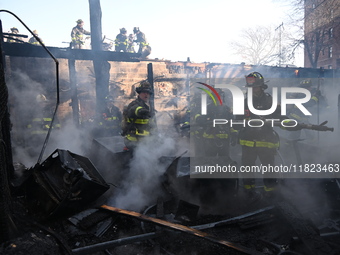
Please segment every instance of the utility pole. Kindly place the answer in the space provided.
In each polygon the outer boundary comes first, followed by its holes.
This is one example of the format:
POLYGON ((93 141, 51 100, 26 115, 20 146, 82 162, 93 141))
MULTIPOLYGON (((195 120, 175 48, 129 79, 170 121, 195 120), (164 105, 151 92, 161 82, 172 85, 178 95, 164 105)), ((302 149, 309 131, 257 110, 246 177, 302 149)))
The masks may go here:
POLYGON ((282 55, 282 47, 281 45, 282 37, 283 21, 275 30, 275 31, 279 30, 279 67, 281 67, 282 55))

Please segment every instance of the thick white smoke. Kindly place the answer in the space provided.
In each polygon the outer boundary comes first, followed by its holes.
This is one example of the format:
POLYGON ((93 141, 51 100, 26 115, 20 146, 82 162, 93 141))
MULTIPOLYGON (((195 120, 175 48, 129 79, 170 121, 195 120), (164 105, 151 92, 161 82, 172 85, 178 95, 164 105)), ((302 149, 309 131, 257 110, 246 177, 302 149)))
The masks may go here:
POLYGON ((155 137, 147 138, 141 142, 134 152, 132 160, 130 162, 130 168, 121 189, 118 190, 114 197, 108 203, 120 208, 139 211, 148 205, 155 203, 158 197, 162 195, 162 191, 160 178, 164 173, 169 165, 161 163, 159 159, 163 156, 174 155, 175 151, 175 141, 171 138, 162 135, 155 137))

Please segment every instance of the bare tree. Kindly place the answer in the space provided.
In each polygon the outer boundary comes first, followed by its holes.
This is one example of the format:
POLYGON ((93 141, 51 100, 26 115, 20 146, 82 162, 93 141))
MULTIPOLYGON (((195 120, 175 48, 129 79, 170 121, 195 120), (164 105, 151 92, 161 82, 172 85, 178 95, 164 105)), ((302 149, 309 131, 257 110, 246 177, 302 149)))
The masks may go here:
POLYGON ((241 31, 240 38, 232 42, 231 41, 231 46, 234 51, 234 54, 241 56, 243 60, 249 64, 259 65, 263 65, 272 64, 278 60, 279 56, 279 51, 278 47, 279 43, 279 36, 275 33, 275 29, 268 27, 262 26, 258 26, 254 28, 244 29, 241 31))
POLYGON ((293 39, 292 48, 291 52, 294 53, 294 50, 301 45, 304 47, 305 53, 312 68, 318 68, 318 61, 321 53, 326 50, 328 51, 330 46, 333 42, 339 41, 338 34, 332 32, 339 28, 340 24, 340 2, 337 0, 323 0, 319 1, 313 0, 286 0, 291 6, 291 8, 289 16, 291 21, 290 24, 296 28, 295 39, 293 39))

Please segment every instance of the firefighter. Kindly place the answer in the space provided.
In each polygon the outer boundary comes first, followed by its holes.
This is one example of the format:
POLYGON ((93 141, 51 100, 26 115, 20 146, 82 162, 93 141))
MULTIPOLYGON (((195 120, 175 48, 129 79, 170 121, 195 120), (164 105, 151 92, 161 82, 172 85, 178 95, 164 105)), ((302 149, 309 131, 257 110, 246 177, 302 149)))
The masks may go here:
POLYGON ((142 81, 139 86, 135 90, 138 95, 136 99, 129 104, 123 111, 122 133, 121 133, 124 137, 125 144, 127 149, 131 150, 135 149, 137 145, 140 141, 146 137, 148 137, 152 134, 153 124, 154 111, 148 105, 150 97, 153 93, 150 84, 146 81, 142 81))
POLYGON ((139 30, 139 27, 135 27, 134 26, 133 31, 136 36, 136 40, 133 41, 140 45, 137 53, 140 54, 141 54, 141 58, 147 58, 147 56, 151 54, 151 47, 150 47, 148 42, 147 41, 144 33, 139 30))
POLYGON ((99 135, 103 137, 108 137, 112 136, 119 135, 120 131, 120 124, 122 120, 122 114, 120 110, 117 106, 114 105, 115 101, 113 97, 109 95, 109 96, 105 97, 106 105, 105 109, 102 112, 100 116, 99 125, 98 135, 99 135))
POLYGON ((84 35, 90 35, 91 33, 83 28, 84 24, 84 22, 81 18, 76 21, 77 25, 72 29, 71 34, 71 48, 76 49, 83 49, 84 47, 85 42, 84 35))
POLYGON ((127 52, 128 43, 127 30, 125 28, 121 28, 120 31, 120 33, 116 36, 115 43, 115 51, 118 52, 122 52, 120 51, 127 52))
MULTIPOLYGON (((201 137, 201 142, 200 146, 204 148, 204 156, 219 156, 227 158, 228 161, 231 162, 229 148, 231 137, 235 138, 235 134, 238 132, 227 125, 219 125, 213 126, 213 119, 232 119, 233 116, 229 107, 225 105, 219 105, 214 102, 211 99, 210 102, 207 106, 207 115, 195 114, 195 121, 198 126, 203 127, 203 129, 200 133, 201 137)), ((224 92, 220 89, 216 89, 223 99, 224 97, 224 92)))
MULTIPOLYGON (((41 45, 40 44, 37 39, 33 36, 29 39, 28 43, 29 42, 31 44, 37 45, 41 45)), ((38 37, 38 32, 37 30, 33 30, 34 35, 38 37)), ((40 41, 43 42, 41 38, 39 36, 40 41)))
MULTIPOLYGON (((252 127, 248 125, 235 125, 235 128, 240 129, 238 137, 242 152, 241 163, 243 167, 256 165, 257 157, 261 161, 262 165, 267 165, 274 166, 275 162, 275 156, 279 147, 279 138, 277 133, 276 133, 271 125, 264 125, 261 127, 252 127)), ((259 72, 253 72, 246 76, 246 87, 252 88, 253 100, 253 105, 256 110, 266 110, 271 108, 272 104, 272 96, 264 91, 269 87, 264 83, 264 78, 259 72)), ((243 178, 243 182, 246 193, 252 197, 257 199, 259 195, 255 190, 255 178, 243 178)), ((273 178, 263 178, 264 188, 264 192, 274 191, 277 187, 277 179, 273 178)), ((245 102, 245 114, 242 116, 237 116, 237 119, 249 120, 252 119, 263 119, 263 117, 253 114, 249 109, 246 97, 245 102)), ((265 119, 278 119, 282 120, 287 118, 280 116, 280 108, 279 105, 272 115, 267 115, 265 119)))
POLYGON ((127 52, 132 53, 136 53, 135 49, 134 48, 134 34, 129 34, 128 39, 128 43, 127 52))
POLYGON ((188 116, 189 120, 186 126, 181 127, 186 128, 190 127, 189 132, 190 141, 193 145, 193 147, 194 155, 199 157, 200 156, 204 156, 204 149, 201 145, 200 147, 202 141, 201 141, 203 134, 203 127, 199 125, 197 125, 196 120, 200 116, 201 108, 201 93, 194 93, 189 103, 188 116))
MULTIPOLYGON (((319 114, 320 108, 325 109, 329 107, 324 97, 319 89, 314 87, 311 79, 305 79, 300 82, 299 87, 309 90, 311 94, 311 99, 303 105, 314 115, 319 114)), ((288 105, 287 110, 289 119, 294 119, 301 123, 310 124, 310 117, 303 114, 296 105, 288 105)), ((289 134, 291 139, 296 139, 300 138, 302 134, 301 130, 289 134)), ((314 136, 310 130, 304 130, 305 135, 309 140, 313 140, 314 136)), ((300 98, 304 95, 300 93, 295 93, 290 96, 290 98, 300 98)))
MULTIPOLYGON (((23 41, 21 40, 20 39, 20 38, 13 35, 11 35, 10 38, 7 38, 7 42, 14 43, 20 43, 23 41)), ((18 28, 14 27, 13 27, 10 29, 12 34, 19 34, 19 32, 18 28)))
MULTIPOLYGON (((25 147, 27 148, 29 155, 33 157, 38 155, 41 149, 45 139, 51 126, 52 119, 53 115, 53 109, 45 95, 39 93, 36 97, 36 105, 28 120, 29 121, 26 125, 27 130, 25 140, 25 147)), ((54 121, 53 128, 58 130, 61 127, 57 117, 54 121)))

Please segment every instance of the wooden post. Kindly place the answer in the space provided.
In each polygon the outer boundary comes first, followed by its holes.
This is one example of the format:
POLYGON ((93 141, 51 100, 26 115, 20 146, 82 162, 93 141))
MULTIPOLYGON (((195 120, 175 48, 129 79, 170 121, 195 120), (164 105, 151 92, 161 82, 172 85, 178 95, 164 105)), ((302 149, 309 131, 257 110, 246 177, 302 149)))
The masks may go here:
MULTIPOLYGON (((152 63, 149 63, 147 66, 147 79, 150 84, 152 91, 155 92, 154 87, 153 70, 152 63)), ((155 128, 157 127, 156 114, 154 102, 154 93, 150 96, 150 98, 149 102, 151 111, 155 114, 154 118, 155 128)))
POLYGON ((76 127, 79 127, 79 105, 77 89, 77 80, 76 76, 75 59, 68 58, 69 75, 71 91, 71 106, 72 106, 74 125, 75 123, 76 127))
POLYGON ((94 70, 96 81, 96 112, 99 113, 105 106, 104 98, 109 94, 110 65, 109 62, 105 61, 100 58, 100 54, 95 53, 103 50, 102 37, 102 32, 101 19, 102 15, 100 3, 100 0, 89 0, 90 10, 91 34, 91 42, 94 59, 93 57, 93 61, 94 70))
POLYGON ((0 19, 0 141, 1 139, 0 148, 0 230, 0 243, 2 243, 9 240, 15 236, 17 231, 15 224, 12 219, 10 208, 11 200, 11 196, 9 183, 10 175, 14 174, 12 155, 11 149, 10 125, 11 125, 9 116, 8 105, 7 107, 8 99, 8 91, 5 80, 5 72, 4 67, 5 63, 5 59, 2 48, 3 38, 2 24, 0 19))

